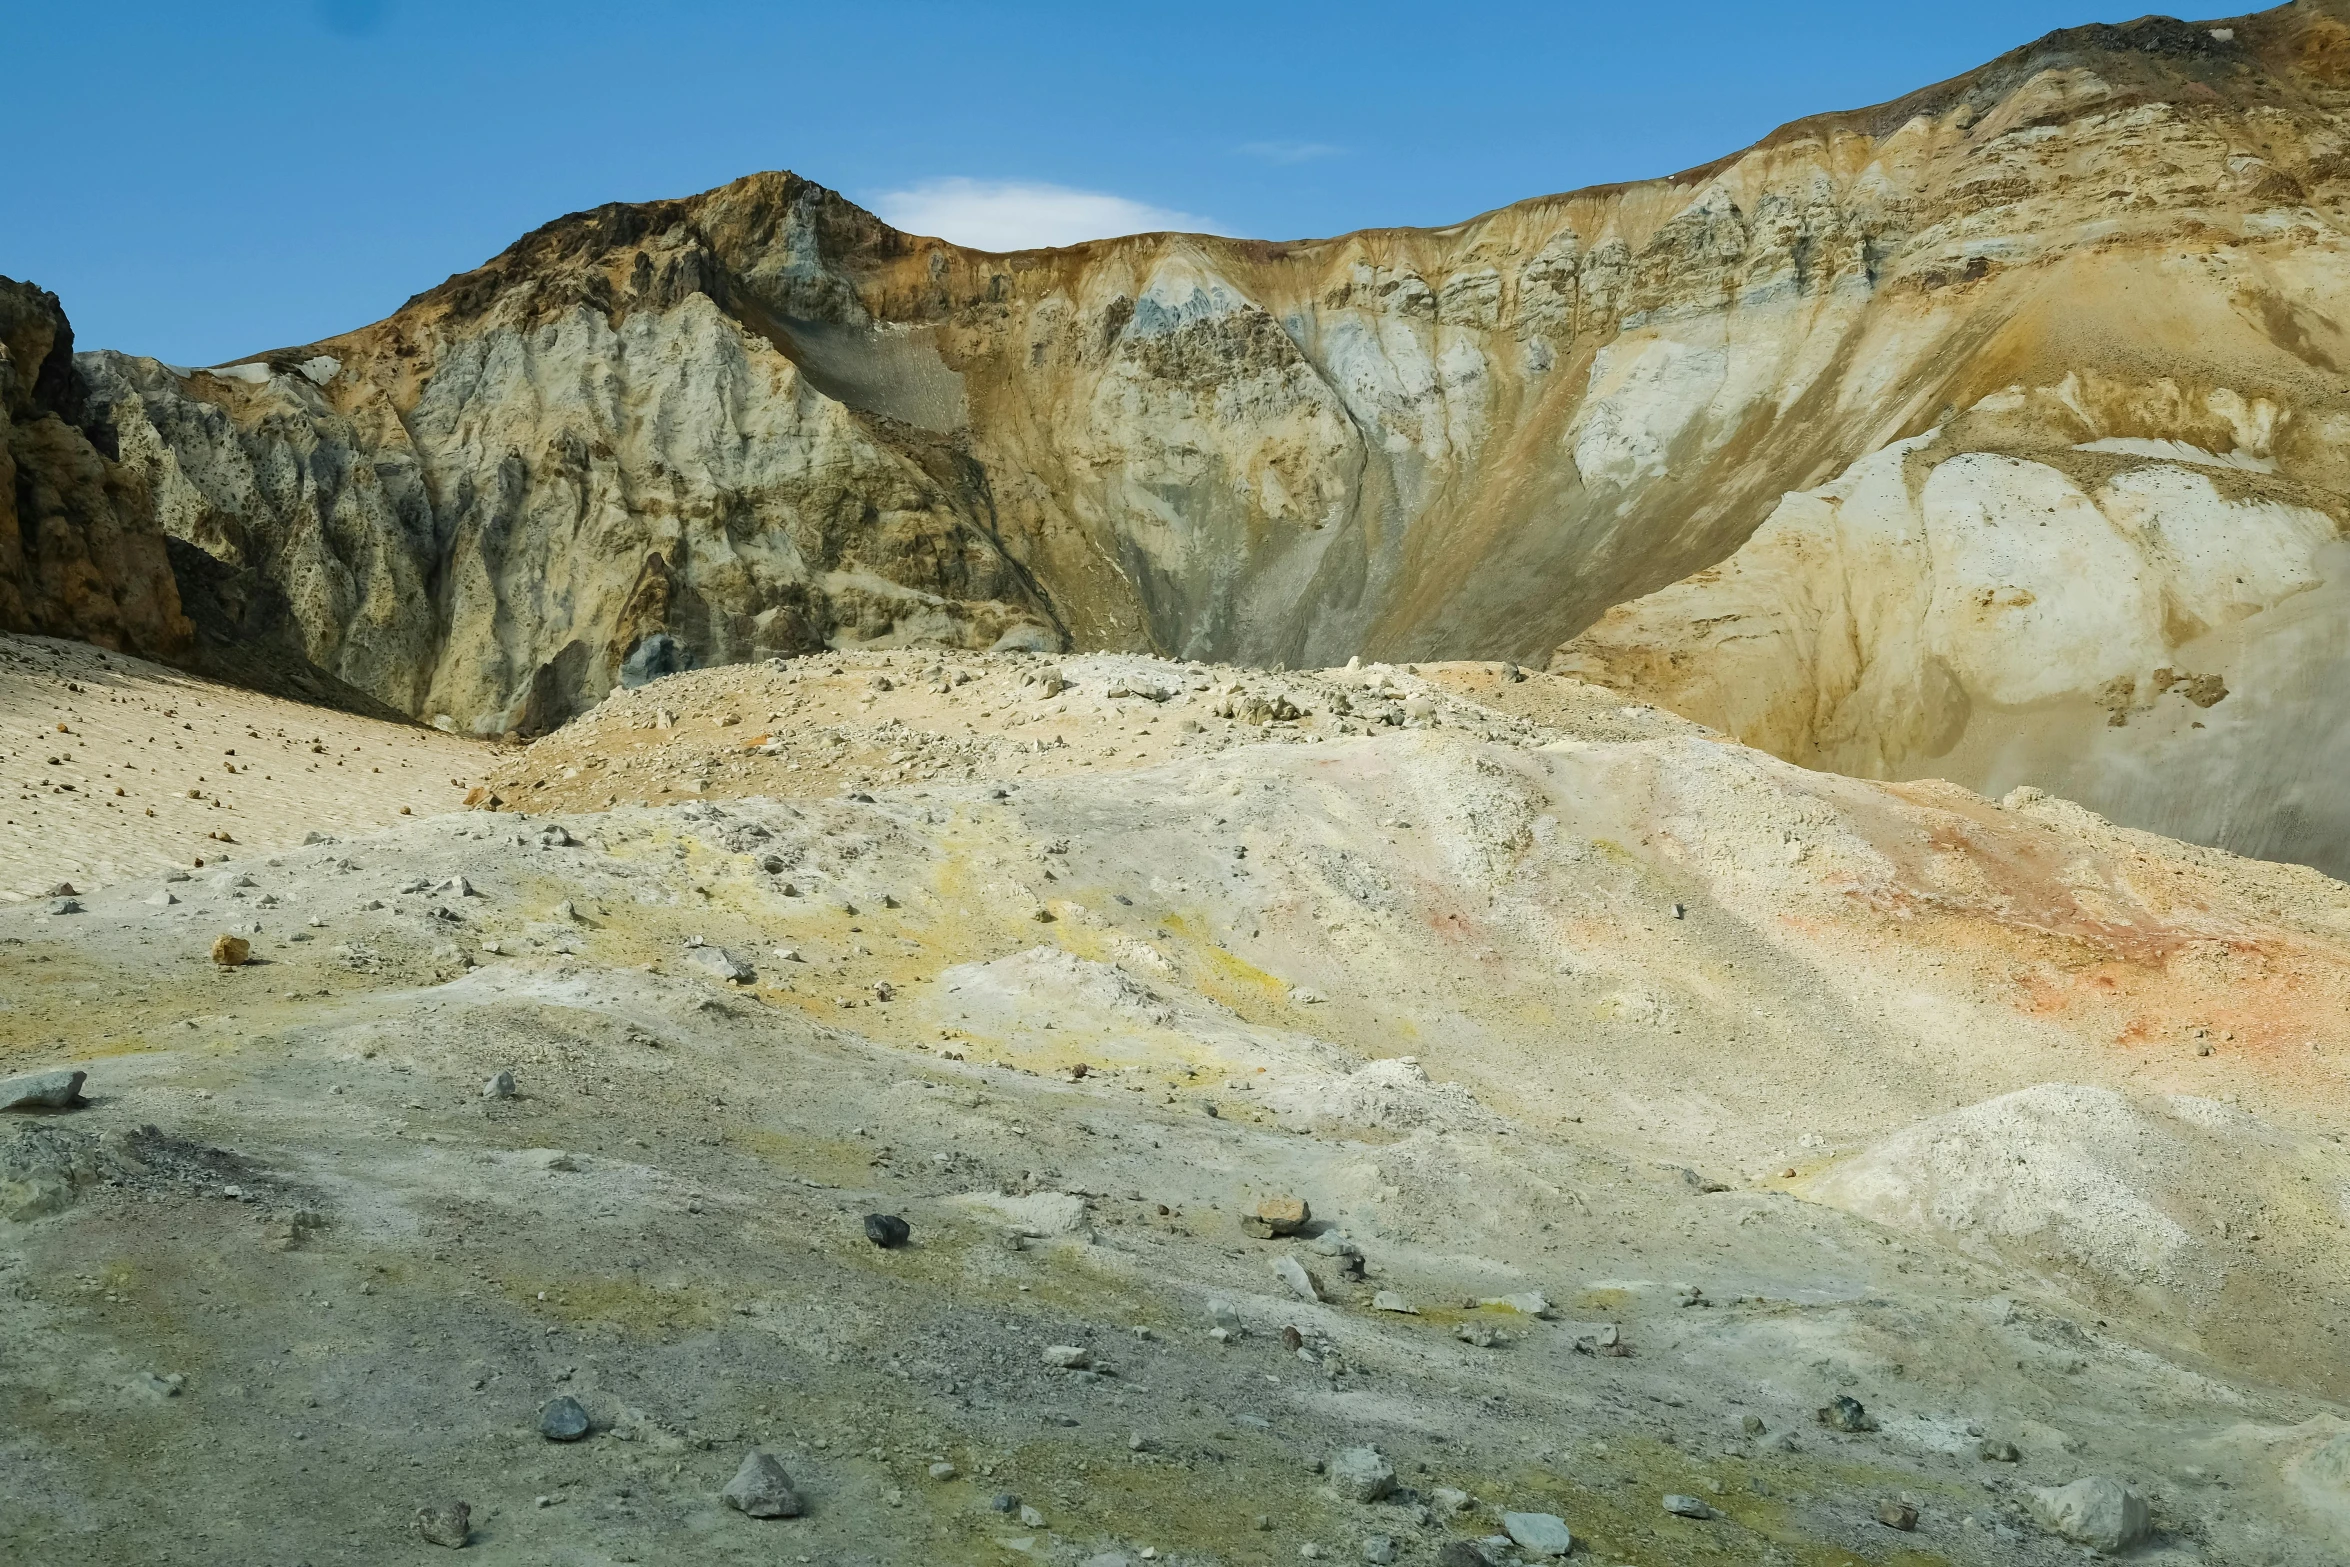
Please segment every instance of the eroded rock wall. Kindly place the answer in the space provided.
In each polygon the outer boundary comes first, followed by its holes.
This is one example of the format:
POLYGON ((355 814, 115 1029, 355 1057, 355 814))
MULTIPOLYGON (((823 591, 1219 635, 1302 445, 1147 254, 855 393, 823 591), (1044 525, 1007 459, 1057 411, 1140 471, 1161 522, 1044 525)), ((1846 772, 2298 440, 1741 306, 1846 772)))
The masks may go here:
POLYGON ((2342 256, 2337 219, 2350 165, 2350 32, 2332 3, 2299 5, 2216 28, 2163 20, 2064 31, 1897 103, 1795 123, 1741 154, 1676 177, 1534 200, 1440 230, 1381 230, 1290 244, 1157 234, 1004 257, 900 233, 796 175, 760 174, 694 198, 574 214, 360 332, 201 373, 106 354, 86 360, 173 532, 281 582, 319 664, 405 710, 481 730, 545 726, 603 695, 632 647, 665 632, 702 663, 826 647, 914 642, 1127 648, 1268 664, 1461 655, 1539 659, 1613 606, 1724 560, 1781 502, 2009 387, 2052 388, 2074 373, 2156 411, 2086 438, 2205 444, 2218 391, 2265 409, 2277 475, 2337 494, 2342 256), (2157 418, 2167 385, 2191 414, 2157 418))
POLYGON ((165 536, 154 526, 143 482, 102 448, 112 433, 87 415, 73 357, 71 328, 55 296, 29 283, 0 278, 0 629, 65 637, 166 659, 186 653, 191 637, 167 560, 165 536))

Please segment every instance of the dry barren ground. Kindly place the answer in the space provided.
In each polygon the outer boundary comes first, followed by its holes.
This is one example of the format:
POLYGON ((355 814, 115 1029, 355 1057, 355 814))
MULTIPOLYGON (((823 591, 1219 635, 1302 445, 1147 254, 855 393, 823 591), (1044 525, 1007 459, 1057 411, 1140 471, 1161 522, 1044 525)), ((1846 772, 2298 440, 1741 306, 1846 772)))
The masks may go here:
POLYGON ((93 887, 222 853, 223 838, 248 850, 285 846, 311 831, 365 831, 407 814, 447 810, 460 800, 489 760, 488 748, 422 727, 395 726, 273 698, 77 642, 0 634, 0 900, 33 899, 58 881, 93 887))
POLYGON ((2343 1077, 2350 891, 2323 877, 2117 830, 2060 801, 1813 775, 1572 682, 1475 665, 1268 675, 1142 659, 895 654, 680 675, 615 699, 485 775, 484 804, 95 890, 79 913, 0 909, 0 1071, 87 1068, 86 1107, 0 1117, 0 1557, 31 1562, 421 1561, 415 1509, 463 1497, 486 1562, 1249 1562, 1530 1560, 1503 1515, 1555 1514, 1594 1562, 2053 1563, 2079 1555, 2035 1510, 2034 1489, 2105 1475, 2152 1504, 2140 1561, 2318 1564, 2350 1552, 2343 1077), (807 1495, 806 1517, 753 1521, 717 1495, 752 1446, 777 1454, 807 1495), (1312 1203, 1308 1234, 1263 1240, 1239 1221, 1276 1195, 1312 1203), (576 1444, 539 1435, 540 1406, 571 1394, 594 1428, 576 1444), (1386 1495, 1349 1491, 1361 1447, 1395 1470, 1386 1495), (910 1245, 871 1245, 870 1213, 902 1215, 910 1245), (1866 1406, 1869 1430, 1821 1423, 1839 1394, 1866 1406), (205 954, 233 930, 257 961, 223 969, 205 954))

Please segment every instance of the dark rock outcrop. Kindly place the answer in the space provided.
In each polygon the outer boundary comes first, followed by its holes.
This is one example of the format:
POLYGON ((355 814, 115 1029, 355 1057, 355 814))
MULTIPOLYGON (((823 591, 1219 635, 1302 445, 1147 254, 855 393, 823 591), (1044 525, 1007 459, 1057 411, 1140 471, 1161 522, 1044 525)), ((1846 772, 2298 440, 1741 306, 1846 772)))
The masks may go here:
POLYGON ((167 661, 185 656, 193 643, 143 479, 116 461, 116 433, 101 419, 92 418, 74 360, 71 328, 56 296, 28 283, 0 278, 0 629, 76 639, 167 661))

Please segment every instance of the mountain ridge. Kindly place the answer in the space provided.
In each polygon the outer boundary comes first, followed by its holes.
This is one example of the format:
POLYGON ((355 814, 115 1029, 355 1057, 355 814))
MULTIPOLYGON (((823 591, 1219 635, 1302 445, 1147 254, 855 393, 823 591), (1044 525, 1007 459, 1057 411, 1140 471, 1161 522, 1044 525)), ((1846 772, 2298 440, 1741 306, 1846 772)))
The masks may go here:
POLYGON ((903 232, 790 171, 751 175, 699 195, 569 213, 354 331, 190 375, 116 353, 81 360, 173 534, 283 590, 311 661, 399 710, 481 733, 543 730, 595 704, 651 639, 693 665, 887 645, 1123 649, 1269 665, 1478 655, 1540 664, 1609 611, 1729 558, 1781 502, 2013 385, 2051 387, 2078 370, 2136 411, 2088 439, 2211 441, 2206 394, 2272 409, 2275 487, 2340 496, 2350 485, 2328 442, 2347 345, 2297 269, 2335 266, 2327 240, 2345 192, 2350 35, 2337 6, 2302 4, 2221 23, 2150 20, 2063 30, 1888 103, 1792 120, 1743 151, 1675 176, 1531 198, 1449 225, 1280 242, 1159 233, 998 256, 903 232), (2178 343, 2126 301, 2158 283, 2214 327, 2178 343))

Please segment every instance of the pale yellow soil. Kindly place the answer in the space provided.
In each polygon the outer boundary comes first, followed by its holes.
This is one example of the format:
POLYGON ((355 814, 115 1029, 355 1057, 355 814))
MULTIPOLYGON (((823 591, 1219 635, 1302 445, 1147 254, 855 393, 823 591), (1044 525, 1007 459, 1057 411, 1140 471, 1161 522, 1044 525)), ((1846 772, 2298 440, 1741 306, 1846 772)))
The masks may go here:
POLYGON ((488 770, 490 785, 505 808, 583 810, 747 796, 818 799, 848 790, 987 780, 1010 782, 1144 768, 1250 743, 1321 744, 1366 734, 1400 734, 1401 705, 1412 696, 1450 692, 1478 705, 1453 707, 1445 721, 1470 738, 1532 740, 1537 725, 1572 721, 1593 738, 1634 739, 1703 731, 1686 721, 1582 682, 1555 678, 1511 683, 1501 664, 1374 665, 1369 671, 1277 672, 1163 661, 1139 655, 989 655, 902 650, 848 653, 693 672, 613 695, 598 708, 524 750, 502 752, 488 770), (1222 712, 1251 698, 1292 700, 1294 718, 1222 712), (1047 695, 1048 672, 1071 681, 1067 690, 1047 695))
POLYGON ((259 851, 299 843, 308 832, 353 833, 457 806, 490 757, 489 747, 421 727, 396 726, 269 697, 77 642, 0 635, 0 899, 20 901, 63 881, 83 891, 162 868, 216 862, 242 845, 259 851))
MULTIPOLYGON (((2350 889, 2321 875, 2123 831, 2061 800, 1849 779, 1802 769, 1589 685, 1482 664, 1277 673, 1106 656, 899 653, 702 670, 656 682, 491 765, 480 804, 90 893, 80 913, 0 908, 0 1073, 79 1068, 87 1105, 0 1119, 0 1558, 148 1567, 164 1515, 176 1563, 409 1560, 417 1506, 467 1499, 480 1562, 1140 1562, 1360 1561, 1381 1536, 1413 1567, 1525 1510, 1557 1513, 1598 1563, 2064 1567, 2080 1554, 2033 1519, 2032 1488, 2113 1475, 2149 1498, 2163 1567, 2331 1567, 2350 1543, 2344 1236, 2350 1180, 2350 889), (808 1517, 767 1524, 726 1511, 717 1491, 758 1444, 809 1490, 808 1517), (1395 1499, 1348 1502, 1311 1465, 1368 1444, 1395 1463, 1395 1499), (1255 1240, 1239 1217, 1267 1196, 1301 1197, 1340 1236, 1255 1240), (535 1434, 542 1402, 579 1397, 596 1429, 569 1446, 535 1434), (1812 1413, 1842 1392, 1880 1429, 1832 1433, 1812 1413), (862 1222, 902 1216, 913 1243, 878 1251, 862 1222), (1666 1492, 1704 1497, 1716 1520, 1664 1514, 1666 1492), (1471 1305, 1535 1290, 1549 1317, 1471 1305), (1911 1535, 1875 1521, 1901 1495, 1920 1511, 1911 1535), (250 941, 249 964, 210 961, 221 932, 250 941), (1100 1370, 1054 1370, 1045 1351, 1073 1344, 1100 1370)), ((445 743, 362 726, 350 747, 445 743)))

